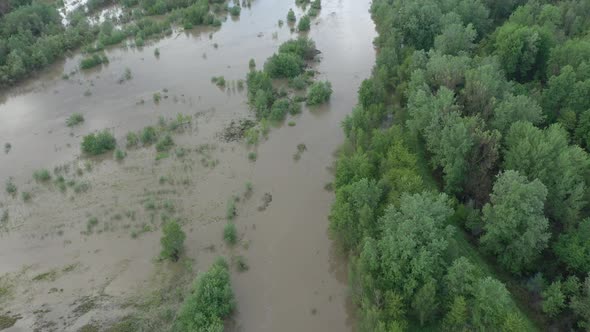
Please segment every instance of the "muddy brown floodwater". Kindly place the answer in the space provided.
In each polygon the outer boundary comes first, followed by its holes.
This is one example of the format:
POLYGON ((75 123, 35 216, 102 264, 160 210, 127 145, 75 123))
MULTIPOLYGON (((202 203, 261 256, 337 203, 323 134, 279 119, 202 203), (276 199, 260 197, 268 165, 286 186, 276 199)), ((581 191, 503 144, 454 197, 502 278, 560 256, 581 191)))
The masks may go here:
POLYGON ((223 75, 228 82, 245 78, 250 57, 260 66, 284 41, 298 36, 285 25, 279 28, 278 23, 294 5, 294 0, 254 0, 251 9, 243 8, 240 19, 228 19, 221 28, 181 31, 141 48, 114 48, 107 51, 110 63, 99 70, 73 73, 67 81, 61 75, 75 71, 82 55, 76 54, 0 97, 0 144, 11 143, 11 150, 0 155, 0 212, 8 211, 7 220, 0 222, 0 316, 20 318, 7 331, 76 331, 90 322, 110 323, 129 314, 125 299, 158 286, 157 277, 179 268, 173 264, 157 262, 161 220, 171 217, 179 218, 187 235, 185 255, 192 260, 194 273, 205 271, 217 256, 243 255, 251 268, 242 274, 232 268, 232 284, 238 303, 230 329, 239 331, 352 331, 354 323, 348 303, 346 262, 337 252, 327 233, 329 209, 334 196, 323 187, 333 179, 330 170, 336 150, 343 140, 340 122, 355 107, 358 85, 369 76, 374 62, 374 27, 366 0, 322 0, 323 8, 308 33, 322 53, 314 66, 320 78, 332 81, 334 91, 330 103, 289 119, 297 124, 272 129, 268 138, 253 149, 240 142, 223 142, 218 135, 231 121, 251 117, 245 93, 232 84, 221 90, 211 83, 211 77, 223 75), (112 130, 123 148, 126 134, 157 123, 160 116, 171 118, 180 113, 191 116, 192 124, 172 137, 184 153, 157 160, 154 147, 127 149, 127 158, 118 163, 110 156, 98 159, 81 158, 79 147, 83 135, 106 128, 112 130), (236 223, 241 244, 231 249, 222 242, 227 200, 238 195, 236 223), (32 178, 33 171, 43 168, 60 170, 71 186, 63 193, 55 183, 36 183, 32 178), (65 126, 65 119, 74 112, 83 113, 86 122, 72 129, 65 126), (13 198, 4 191, 4 182, 11 176, 20 193, 13 198), (127 67, 132 71, 132 80, 117 83, 127 67), (299 143, 307 147, 299 160, 293 160, 299 143), (246 181, 253 183, 252 195, 244 195, 246 181), (248 152, 257 151, 257 161, 248 161, 248 152), (164 97, 157 105, 152 97, 157 91, 164 97), (26 203, 20 196, 25 190, 33 197, 26 203), (263 199, 273 196, 264 209, 263 199), (154 56, 155 47, 161 51, 158 59, 154 56))

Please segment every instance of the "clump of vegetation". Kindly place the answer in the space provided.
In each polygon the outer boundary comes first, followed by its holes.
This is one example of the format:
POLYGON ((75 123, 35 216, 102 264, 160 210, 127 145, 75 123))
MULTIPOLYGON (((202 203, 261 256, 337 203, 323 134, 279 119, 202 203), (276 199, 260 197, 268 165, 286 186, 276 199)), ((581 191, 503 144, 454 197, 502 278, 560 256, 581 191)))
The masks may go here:
POLYGON ((134 132, 128 132, 126 136, 126 146, 129 147, 136 147, 139 142, 139 136, 134 132))
POLYGON ((293 78, 297 76, 303 72, 304 62, 302 58, 296 54, 289 52, 279 52, 281 53, 275 54, 268 59, 264 66, 264 70, 273 78, 293 78))
POLYGON ((105 55, 94 54, 90 56, 81 60, 80 64, 80 68, 83 69, 88 69, 104 64, 108 63, 109 61, 106 55, 105 55))
POLYGON ((167 151, 174 146, 174 142, 172 138, 169 134, 165 134, 164 136, 159 139, 156 145, 156 150, 159 152, 167 151))
POLYGON ((322 0, 314 0, 311 4, 311 8, 316 10, 320 10, 322 8, 321 1, 322 0))
POLYGON ((160 256, 164 259, 169 259, 174 262, 178 261, 183 250, 184 243, 186 236, 180 225, 175 220, 171 220, 166 223, 163 228, 163 235, 160 241, 161 242, 162 250, 160 256))
POLYGON ((230 277, 228 265, 224 259, 219 258, 207 272, 199 276, 193 287, 192 291, 187 297, 177 316, 173 330, 176 331, 223 331, 224 327, 224 319, 232 313, 235 307, 235 301, 233 292, 231 288, 230 277))
POLYGON ((325 81, 323 82, 314 82, 309 89, 307 96, 307 105, 318 105, 326 102, 330 99, 332 92, 332 87, 330 82, 325 81))
POLYGON ((154 52, 154 56, 157 58, 161 57, 160 56, 160 52, 159 48, 155 48, 154 52))
POLYGON ((6 181, 5 188, 6 192, 10 195, 14 196, 17 192, 17 187, 14 183, 13 179, 11 178, 10 178, 6 181))
POLYGON ((116 149, 114 153, 114 156, 117 161, 122 161, 126 156, 127 155, 126 152, 120 149, 116 149))
POLYGON ((257 160, 257 153, 252 151, 248 153, 248 159, 253 162, 257 160))
POLYGON ((304 15, 299 21, 297 28, 298 28, 298 31, 302 32, 306 32, 310 30, 311 22, 310 18, 308 15, 304 15))
POLYGON ((46 169, 41 169, 34 172, 33 175, 34 180, 38 182, 46 182, 50 180, 51 178, 51 173, 46 169))
POLYGON ((161 96, 160 92, 157 92, 153 94, 153 99, 154 103, 158 104, 161 100, 162 97, 161 96))
POLYGON ((89 234, 93 233, 94 228, 98 225, 98 218, 94 217, 92 217, 88 219, 86 227, 86 233, 89 234))
POLYGON ((289 11, 287 15, 287 22, 292 23, 296 22, 296 17, 294 12, 293 9, 289 9, 289 11))
POLYGON ((69 116, 66 120, 66 125, 69 127, 73 127, 79 124, 84 122, 84 120, 85 120, 83 115, 79 113, 73 113, 73 114, 69 116))
POLYGON ((226 80, 225 80, 224 76, 218 76, 216 77, 212 77, 211 82, 215 84, 220 88, 225 88, 226 84, 226 80))
POLYGON ((21 194, 21 196, 23 200, 23 202, 28 202, 30 201, 32 197, 30 192, 26 191, 23 191, 21 194))
POLYGON ((309 82, 308 78, 304 75, 299 75, 295 77, 294 77, 289 80, 289 87, 290 87, 297 90, 303 90, 308 86, 309 82))
POLYGON ((82 193, 87 192, 90 188, 90 183, 86 181, 81 181, 83 182, 77 182, 73 184, 73 188, 75 193, 82 193))
POLYGON ((7 209, 3 209, 2 214, 0 216, 0 222, 5 223, 9 220, 9 213, 7 209))
POLYGON ((146 126, 148 127, 143 128, 139 137, 139 138, 141 142, 144 146, 152 144, 157 141, 157 132, 155 128, 151 126, 146 126))
POLYGON ((234 196, 227 201, 226 208, 226 219, 228 220, 232 220, 237 216, 236 199, 234 196))
POLYGON ((239 272, 244 272, 249 270, 249 266, 245 257, 240 255, 241 256, 236 256, 234 260, 235 264, 236 267, 239 272))
POLYGON ((229 10, 230 15, 235 17, 240 16, 241 11, 241 7, 238 5, 233 5, 229 10))
POLYGON ((99 155, 108 151, 114 150, 116 146, 116 140, 112 133, 108 130, 104 130, 98 133, 94 133, 84 136, 83 140, 81 144, 81 148, 84 153, 91 155, 99 155))
POLYGON ((254 59, 253 58, 249 60, 249 66, 250 70, 254 70, 256 67, 256 63, 254 59))
POLYGON ((9 153, 12 147, 11 143, 7 142, 4 145, 4 151, 6 154, 9 153))
POLYGON ((289 121, 288 123, 288 127, 289 126, 291 127, 296 126, 296 122, 294 121, 289 121))
POLYGON ((233 245, 232 246, 236 244, 238 240, 238 235, 236 227, 234 223, 232 222, 228 222, 224 228, 223 233, 223 238, 225 242, 229 245, 233 245))

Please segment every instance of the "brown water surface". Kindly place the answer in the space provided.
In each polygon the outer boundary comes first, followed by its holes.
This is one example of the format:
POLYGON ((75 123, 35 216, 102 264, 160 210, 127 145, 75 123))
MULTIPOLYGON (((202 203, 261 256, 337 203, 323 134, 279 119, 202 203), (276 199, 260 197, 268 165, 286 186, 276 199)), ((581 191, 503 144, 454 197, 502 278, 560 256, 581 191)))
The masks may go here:
POLYGON ((245 94, 230 83, 224 90, 211 83, 211 77, 223 75, 228 82, 246 78, 249 58, 254 58, 259 68, 284 40, 298 36, 286 26, 277 26, 295 1, 255 0, 250 9, 244 8, 238 20, 228 19, 219 30, 197 29, 188 32, 178 31, 171 36, 138 49, 117 47, 106 51, 111 62, 101 69, 75 73, 66 80, 61 75, 75 71, 82 55, 75 55, 0 97, 0 145, 10 141, 12 148, 8 153, 0 152, 0 182, 12 177, 20 192, 15 198, 0 192, 0 211, 9 210, 9 219, 0 230, 0 286, 9 284, 9 295, 0 298, 0 316, 9 311, 22 317, 9 331, 75 331, 90 321, 113 321, 129 313, 120 304, 128 297, 154 286, 154 276, 176 267, 155 261, 160 249, 160 229, 162 214, 179 218, 187 234, 186 256, 193 260, 195 271, 204 271, 217 256, 243 255, 251 268, 246 272, 232 271, 232 281, 238 304, 231 328, 240 331, 346 331, 354 328, 347 304, 347 266, 327 235, 328 217, 333 194, 323 189, 332 178, 329 168, 334 162, 334 153, 343 140, 340 123, 356 104, 356 92, 363 79, 368 77, 375 58, 372 43, 375 33, 365 0, 326 0, 309 33, 321 51, 320 62, 314 65, 321 79, 331 80, 334 91, 330 103, 292 118, 296 125, 272 129, 269 138, 253 150, 238 142, 222 142, 217 134, 233 120, 250 117, 245 94), (96 130, 111 129, 123 148, 125 134, 157 123, 159 117, 174 118, 178 112, 192 116, 192 126, 173 136, 177 146, 187 149, 186 157, 171 157, 157 161, 154 147, 130 149, 123 163, 110 158, 90 159, 81 157, 79 147, 83 136, 96 130), (55 184, 36 183, 31 177, 35 169, 56 167, 70 165, 66 178, 91 185, 89 191, 76 193, 72 187, 62 194, 55 184), (226 202, 233 195, 240 196, 235 222, 240 233, 240 245, 230 249, 223 244, 221 233, 225 224, 226 202), (86 122, 72 129, 65 126, 65 119, 74 112, 83 113, 86 122), (127 67, 133 74, 132 80, 117 83, 127 67), (273 196, 267 209, 259 209, 265 193, 273 196), (299 143, 308 147, 297 161, 293 158, 299 143), (87 228, 90 217, 97 217, 98 223, 90 234, 87 228), (253 183, 253 195, 244 197, 246 181, 253 183), (20 195, 23 190, 32 193, 31 202, 24 203, 20 195), (249 162, 247 154, 256 149, 257 162, 249 162), (152 97, 157 91, 164 97, 157 105, 152 97), (94 304, 84 311, 80 307, 90 298, 94 304), (148 201, 156 202, 156 209, 145 208, 148 201), (154 56, 155 47, 161 51, 158 59, 154 56), (162 207, 165 201, 175 209, 162 207))

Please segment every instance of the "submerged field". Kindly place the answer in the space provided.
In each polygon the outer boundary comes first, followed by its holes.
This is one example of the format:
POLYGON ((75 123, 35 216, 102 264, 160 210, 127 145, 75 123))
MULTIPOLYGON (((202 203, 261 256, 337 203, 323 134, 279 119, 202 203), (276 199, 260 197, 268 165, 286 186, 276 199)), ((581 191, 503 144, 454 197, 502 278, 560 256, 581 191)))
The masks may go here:
POLYGON ((247 145, 240 136, 240 126, 255 118, 247 103, 247 92, 239 86, 249 70, 249 59, 254 59, 259 69, 285 40, 302 35, 279 23, 292 7, 299 19, 303 11, 292 1, 255 0, 250 7, 243 6, 239 18, 228 15, 221 27, 176 28, 171 35, 155 41, 146 41, 144 47, 107 47, 108 63, 90 70, 78 70, 83 54, 75 53, 0 95, 0 142, 6 149, 0 155, 0 218, 0 331, 128 331, 138 318, 156 325, 142 326, 145 330, 167 330, 198 272, 205 272, 220 255, 230 263, 232 288, 238 304, 225 328, 238 331, 344 331, 353 329, 347 287, 347 264, 327 235, 328 217, 333 195, 329 190, 335 151, 343 139, 340 123, 356 103, 356 93, 362 80, 369 76, 375 59, 372 44, 375 33, 366 1, 325 0, 307 35, 314 40, 321 53, 311 65, 317 80, 330 80, 334 91, 328 104, 306 108, 270 129, 268 139, 260 138, 258 145, 247 145), (159 260, 163 222, 176 219, 186 234, 185 249, 178 263, 159 260), (81 153, 80 144, 85 135, 105 129, 113 133, 124 156, 110 152, 94 158, 81 153), (126 146, 127 133, 138 132, 151 125, 163 136, 170 135, 174 145, 126 146), (229 218, 237 229, 236 245, 227 245, 222 234, 229 218), (67 119, 78 112, 85 121, 66 126, 67 119), (210 78, 224 76, 225 86, 213 84, 210 78), (5 184, 17 190, 4 190, 5 184))

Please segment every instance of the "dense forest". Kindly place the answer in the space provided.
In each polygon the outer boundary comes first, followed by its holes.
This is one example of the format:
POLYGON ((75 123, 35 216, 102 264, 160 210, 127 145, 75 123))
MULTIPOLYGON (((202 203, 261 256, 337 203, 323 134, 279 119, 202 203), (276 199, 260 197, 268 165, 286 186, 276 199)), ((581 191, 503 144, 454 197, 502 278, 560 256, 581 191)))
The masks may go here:
POLYGON ((337 163, 335 183, 336 197, 330 217, 331 232, 351 255, 351 283, 353 298, 359 309, 359 330, 366 331, 440 330, 463 331, 590 330, 590 213, 588 202, 590 127, 590 2, 585 0, 554 1, 526 0, 373 0, 372 13, 379 35, 375 42, 378 54, 372 77, 361 84, 358 105, 343 123, 346 140, 337 163))

